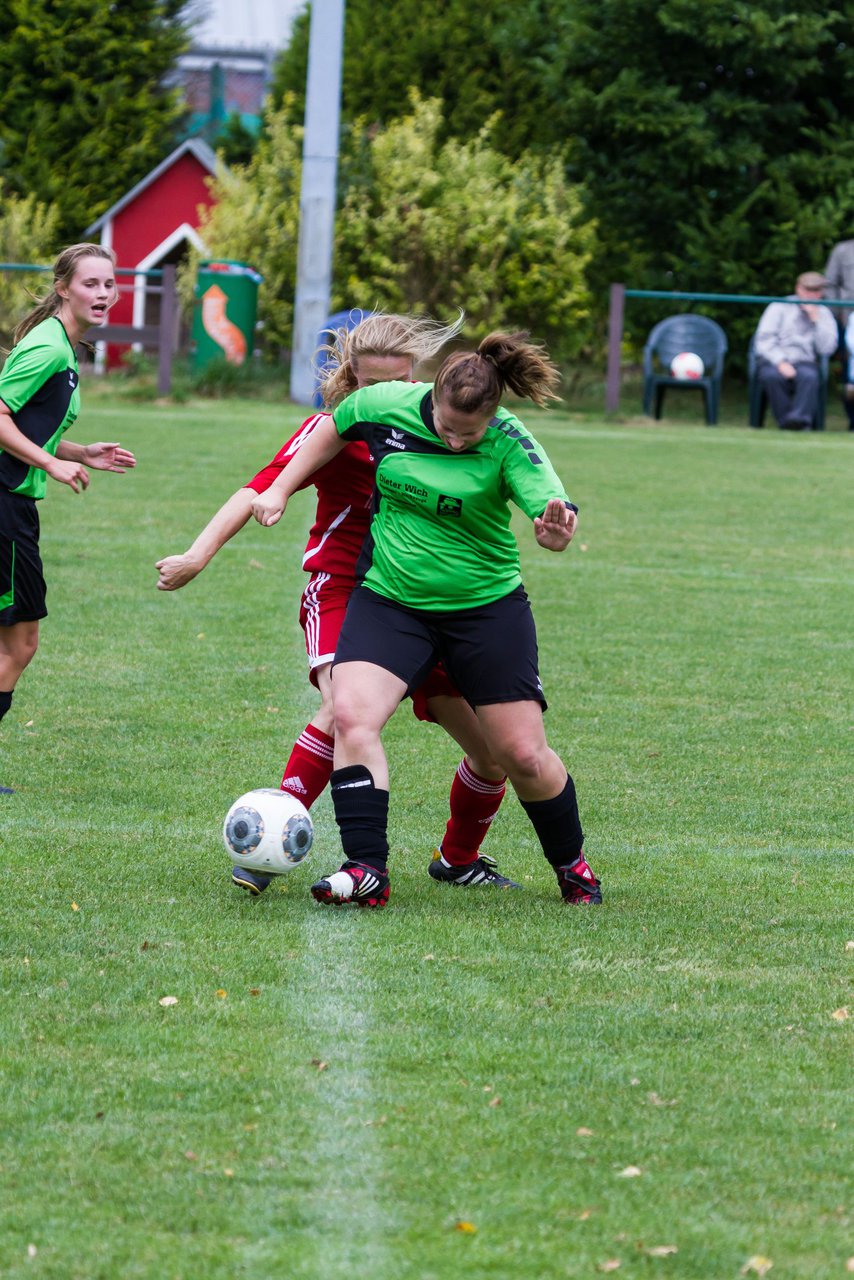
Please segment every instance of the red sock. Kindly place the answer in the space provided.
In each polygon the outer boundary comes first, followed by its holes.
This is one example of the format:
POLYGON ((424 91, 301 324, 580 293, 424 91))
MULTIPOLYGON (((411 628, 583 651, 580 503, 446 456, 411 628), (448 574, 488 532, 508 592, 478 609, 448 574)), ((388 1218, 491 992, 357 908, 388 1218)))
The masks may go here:
POLYGON ((280 788, 291 792, 309 809, 328 784, 333 768, 333 756, 334 738, 309 724, 297 739, 285 768, 280 788))
POLYGON ((499 808, 506 790, 505 782, 481 778, 471 769, 463 757, 454 778, 450 794, 450 817, 441 846, 442 857, 452 866, 464 866, 476 860, 480 847, 499 808))

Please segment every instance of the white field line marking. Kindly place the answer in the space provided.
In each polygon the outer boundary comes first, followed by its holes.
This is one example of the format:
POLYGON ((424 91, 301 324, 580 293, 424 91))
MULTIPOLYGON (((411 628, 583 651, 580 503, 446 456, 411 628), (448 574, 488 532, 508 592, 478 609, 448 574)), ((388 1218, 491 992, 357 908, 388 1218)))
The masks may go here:
POLYGON ((376 1191, 386 1182, 375 1124, 388 1110, 389 1102, 374 1085, 369 1041, 373 1024, 373 982, 360 963, 359 929, 351 930, 340 916, 360 910, 355 907, 329 908, 319 907, 306 918, 305 947, 315 963, 318 980, 311 1001, 305 1002, 304 1023, 316 1042, 318 1056, 330 1063, 321 1076, 322 1098, 314 1134, 317 1167, 324 1171, 322 1194, 316 1206, 319 1220, 328 1219, 329 1225, 323 1236, 324 1266, 327 1276, 367 1276, 393 1273, 388 1248, 388 1200, 382 1207, 376 1191))

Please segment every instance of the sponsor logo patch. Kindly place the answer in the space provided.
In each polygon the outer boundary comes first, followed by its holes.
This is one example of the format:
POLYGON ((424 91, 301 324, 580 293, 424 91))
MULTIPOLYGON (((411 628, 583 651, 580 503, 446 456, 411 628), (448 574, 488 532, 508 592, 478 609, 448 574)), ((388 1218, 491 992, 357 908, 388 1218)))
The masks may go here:
POLYGON ((307 795, 307 789, 300 778, 297 776, 295 777, 284 778, 281 784, 281 789, 291 791, 298 795, 307 795))
POLYGON ((462 502, 460 499, 446 495, 440 494, 438 498, 437 507, 437 515, 453 516, 459 518, 462 511, 462 502))

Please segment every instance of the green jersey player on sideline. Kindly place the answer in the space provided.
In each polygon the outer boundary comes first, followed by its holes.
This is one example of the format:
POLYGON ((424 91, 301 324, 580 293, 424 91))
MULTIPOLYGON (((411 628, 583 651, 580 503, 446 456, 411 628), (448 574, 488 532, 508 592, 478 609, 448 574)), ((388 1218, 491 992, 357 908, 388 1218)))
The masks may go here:
POLYGON ((85 242, 68 247, 55 259, 52 288, 16 329, 13 348, 0 372, 0 720, 9 711, 17 681, 36 653, 39 640, 39 621, 47 615, 45 583, 39 549, 38 502, 45 496, 48 476, 78 493, 89 485, 88 468, 121 473, 135 465, 134 455, 113 441, 81 445, 64 439, 64 434, 78 417, 80 398, 76 348, 87 330, 104 322, 117 297, 113 251, 85 242))

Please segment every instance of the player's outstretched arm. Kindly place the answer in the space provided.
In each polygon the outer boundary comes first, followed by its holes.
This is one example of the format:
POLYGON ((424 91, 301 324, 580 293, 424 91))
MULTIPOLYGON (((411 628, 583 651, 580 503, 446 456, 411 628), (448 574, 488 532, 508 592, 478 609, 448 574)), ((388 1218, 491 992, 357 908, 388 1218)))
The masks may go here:
POLYGON ((279 476, 266 491, 255 496, 252 506, 252 514, 258 523, 267 528, 278 522, 286 507, 288 499, 310 479, 316 471, 339 453, 346 443, 338 434, 331 416, 324 416, 318 423, 279 476))
POLYGON ((180 589, 195 578, 206 566, 214 556, 248 521, 252 513, 252 503, 257 495, 253 489, 242 488, 233 494, 208 523, 185 553, 162 558, 155 566, 159 572, 157 589, 167 591, 180 589))
POLYGON ((59 459, 80 462, 93 469, 122 474, 127 470, 136 466, 136 459, 133 453, 125 449, 116 442, 97 442, 86 445, 82 445, 66 440, 61 440, 55 454, 59 459))
POLYGON ((563 500, 555 498, 549 501, 541 517, 535 517, 534 522, 535 537, 540 546, 551 551, 560 552, 564 551, 574 535, 577 525, 577 514, 568 508, 563 500))

